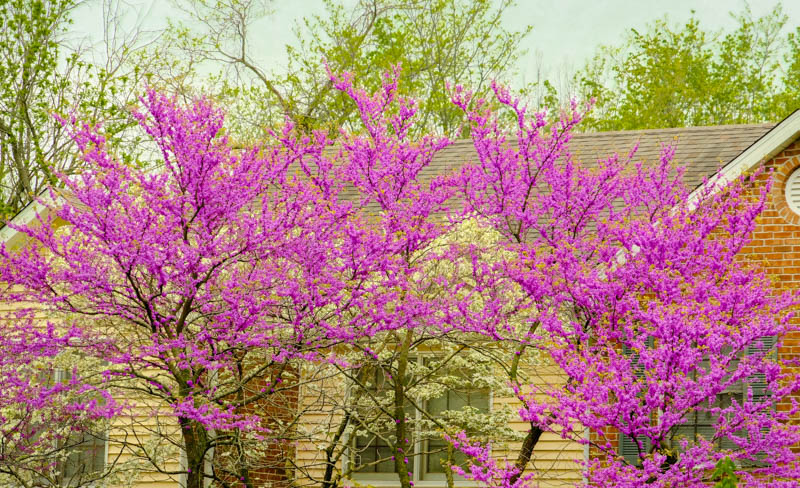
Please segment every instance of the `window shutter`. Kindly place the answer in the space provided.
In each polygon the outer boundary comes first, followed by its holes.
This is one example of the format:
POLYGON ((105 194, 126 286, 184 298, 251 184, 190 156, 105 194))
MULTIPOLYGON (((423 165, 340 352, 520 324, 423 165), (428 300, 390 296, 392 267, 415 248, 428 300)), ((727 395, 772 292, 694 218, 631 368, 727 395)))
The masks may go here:
MULTIPOLYGON (((635 465, 639 464, 639 449, 637 444, 631 436, 620 434, 621 441, 620 442, 620 454, 628 464, 635 465)), ((638 439, 642 444, 643 452, 649 452, 651 445, 649 438, 643 436, 639 436, 638 439)))
POLYGON ((644 366, 640 364, 640 354, 633 352, 633 349, 626 345, 623 345, 623 355, 629 357, 633 367, 633 371, 638 380, 643 380, 645 377, 644 366))
MULTIPOLYGON (((631 436, 620 433, 619 453, 625 460, 628 464, 635 465, 639 464, 640 460, 639 455, 639 448, 637 444, 631 436)), ((623 345, 622 351, 624 355, 630 358, 634 373, 638 380, 643 381, 645 378, 645 370, 644 366, 640 364, 640 355, 627 345, 623 345)), ((638 436, 638 440, 642 445, 643 452, 649 452, 651 445, 650 439, 643 436, 638 436)), ((647 344, 652 347, 653 342, 651 337, 647 344)))
MULTIPOLYGON (((754 374, 751 378, 750 386, 752 390, 754 401, 762 401, 768 394, 768 386, 765 374, 761 372, 754 374)), ((768 336, 756 340, 754 344, 748 345, 746 352, 749 355, 757 353, 764 350, 768 351, 774 347, 777 341, 776 336, 768 336)), ((800 185, 800 180, 798 182, 800 185)))

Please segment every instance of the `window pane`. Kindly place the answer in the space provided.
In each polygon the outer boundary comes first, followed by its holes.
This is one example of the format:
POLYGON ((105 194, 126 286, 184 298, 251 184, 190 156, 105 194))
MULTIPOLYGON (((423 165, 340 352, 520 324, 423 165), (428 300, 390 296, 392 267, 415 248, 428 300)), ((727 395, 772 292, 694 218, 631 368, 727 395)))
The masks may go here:
POLYGON ((483 412, 489 412, 489 390, 477 390, 479 391, 472 392, 470 396, 470 406, 474 407, 483 412))
POLYGON ((394 472, 394 464, 391 459, 392 451, 387 442, 375 436, 357 436, 354 450, 356 455, 354 459, 356 466, 364 466, 359 471, 363 473, 389 473, 394 472), (385 460, 377 463, 374 462, 383 459, 385 460))
MULTIPOLYGON (((441 418, 446 411, 458 411, 468 407, 472 407, 483 413, 489 413, 489 393, 488 389, 464 390, 450 389, 439 397, 427 401, 427 410, 430 415, 441 418)), ((442 465, 447 462, 447 451, 448 443, 441 438, 434 438, 426 442, 426 451, 424 473, 428 475, 444 476, 446 468, 442 465)), ((456 465, 464 466, 467 461, 466 456, 456 450, 453 454, 452 462, 456 465)))
POLYGON ((435 416, 439 414, 444 411, 448 410, 448 394, 441 395, 442 396, 428 400, 427 405, 427 409, 429 413, 435 416))
MULTIPOLYGON (((362 448, 356 448, 357 457, 355 459, 355 464, 365 466, 373 463, 376 459, 376 450, 371 447, 364 447, 362 448)), ((361 470, 363 472, 374 472, 374 466, 370 466, 361 470)))
POLYGON ((378 463, 376 467, 375 472, 384 473, 394 473, 394 463, 391 459, 392 455, 392 451, 390 447, 386 446, 381 446, 376 448, 377 454, 377 459, 385 459, 385 461, 378 463))
POLYGON ((68 455, 57 467, 60 474, 61 481, 64 486, 73 486, 91 479, 94 474, 102 471, 105 466, 105 441, 102 435, 83 434, 69 440, 67 446, 68 455))
MULTIPOLYGON (((428 449, 429 453, 426 457, 426 468, 425 472, 428 474, 440 474, 444 475, 447 458, 447 451, 448 443, 441 439, 433 439, 428 442, 428 449)), ((466 466, 467 459, 465 455, 455 449, 453 453, 452 464, 464 467, 466 466)))
MULTIPOLYGON (((671 435, 673 445, 676 449, 681 450, 680 440, 685 439, 692 443, 696 442, 698 438, 702 438, 708 441, 714 440, 715 444, 722 448, 731 448, 732 444, 728 438, 716 438, 717 432, 715 427, 717 420, 717 414, 712 414, 701 407, 690 415, 686 422, 681 425, 673 427, 671 435)), ((741 404, 742 398, 742 393, 725 393, 717 396, 717 400, 713 405, 718 408, 726 408, 732 405, 734 399, 741 404)))
POLYGON ((452 390, 447 393, 448 401, 448 405, 447 410, 457 411, 462 409, 466 406, 468 406, 468 394, 464 392, 454 391, 452 390))
POLYGON ((436 474, 444 474, 444 468, 442 464, 446 461, 447 456, 444 443, 437 441, 430 441, 428 447, 429 451, 434 451, 427 455, 427 473, 436 474), (441 449, 437 452, 435 451, 441 449))

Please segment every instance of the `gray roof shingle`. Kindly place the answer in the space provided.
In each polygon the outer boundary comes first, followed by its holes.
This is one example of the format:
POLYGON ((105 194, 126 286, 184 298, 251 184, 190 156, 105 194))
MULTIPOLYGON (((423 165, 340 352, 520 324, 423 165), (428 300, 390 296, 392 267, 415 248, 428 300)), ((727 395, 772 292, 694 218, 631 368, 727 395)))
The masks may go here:
MULTIPOLYGON (((772 129, 776 124, 752 124, 750 125, 734 125, 626 131, 579 133, 574 134, 569 145, 573 158, 584 164, 590 165, 599 159, 604 159, 615 153, 626 156, 638 141, 639 146, 634 159, 653 163, 658 161, 662 144, 676 144, 675 162, 687 167, 685 181, 690 190, 701 184, 704 177, 709 177, 772 129)), ((468 162, 475 162, 476 156, 471 140, 459 140, 443 150, 435 157, 430 166, 423 171, 423 178, 448 172, 468 162)))

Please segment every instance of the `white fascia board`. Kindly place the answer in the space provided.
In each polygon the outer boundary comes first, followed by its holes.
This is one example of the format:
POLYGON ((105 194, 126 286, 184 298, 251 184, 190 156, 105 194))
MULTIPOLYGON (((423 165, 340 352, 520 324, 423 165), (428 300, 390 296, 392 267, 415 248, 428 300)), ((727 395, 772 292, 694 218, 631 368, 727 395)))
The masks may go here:
MULTIPOLYGON (((722 168, 720 172, 712 176, 709 180, 714 189, 712 193, 738 178, 743 174, 761 163, 770 159, 788 146, 800 136, 800 109, 796 110, 722 168)), ((691 208, 696 206, 703 190, 702 185, 690 194, 688 202, 691 208)))
MULTIPOLYGON (((710 178, 708 184, 713 185, 713 189, 707 196, 714 193, 747 171, 777 154, 789 145, 800 136, 800 109, 798 109, 778 124, 727 164, 717 173, 710 178)), ((698 188, 691 192, 687 202, 690 209, 696 208, 706 186, 701 184, 698 188)), ((623 265, 626 261, 626 254, 624 249, 620 249, 616 256, 617 265, 623 265)), ((638 254, 640 248, 635 244, 629 252, 634 255, 638 254)))
MULTIPOLYGON (((40 215, 45 215, 47 211, 60 203, 63 197, 57 196, 55 200, 51 196, 49 192, 45 192, 31 202, 8 223, 20 226, 33 224, 40 215)), ((0 231, 0 242, 9 247, 21 236, 20 232, 6 224, 0 231)))

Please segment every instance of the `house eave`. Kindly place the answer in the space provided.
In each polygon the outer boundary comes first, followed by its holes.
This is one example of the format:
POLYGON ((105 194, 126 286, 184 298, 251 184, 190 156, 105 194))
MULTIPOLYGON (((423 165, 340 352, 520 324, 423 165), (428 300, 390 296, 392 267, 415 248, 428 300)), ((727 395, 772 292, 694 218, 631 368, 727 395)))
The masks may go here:
MULTIPOLYGON (((778 154, 800 137, 800 109, 797 109, 728 163, 722 167, 721 171, 709 179, 709 183, 718 189, 735 180, 748 171, 767 161, 778 154)), ((690 204, 696 204, 703 192, 702 186, 693 191, 689 198, 690 204)))
POLYGON ((25 239, 24 234, 12 227, 17 226, 25 226, 35 224, 38 219, 46 215, 49 210, 56 207, 58 202, 62 197, 58 196, 54 199, 49 192, 45 192, 31 202, 25 207, 4 226, 0 230, 0 244, 5 245, 7 249, 12 249, 21 246, 25 239))

